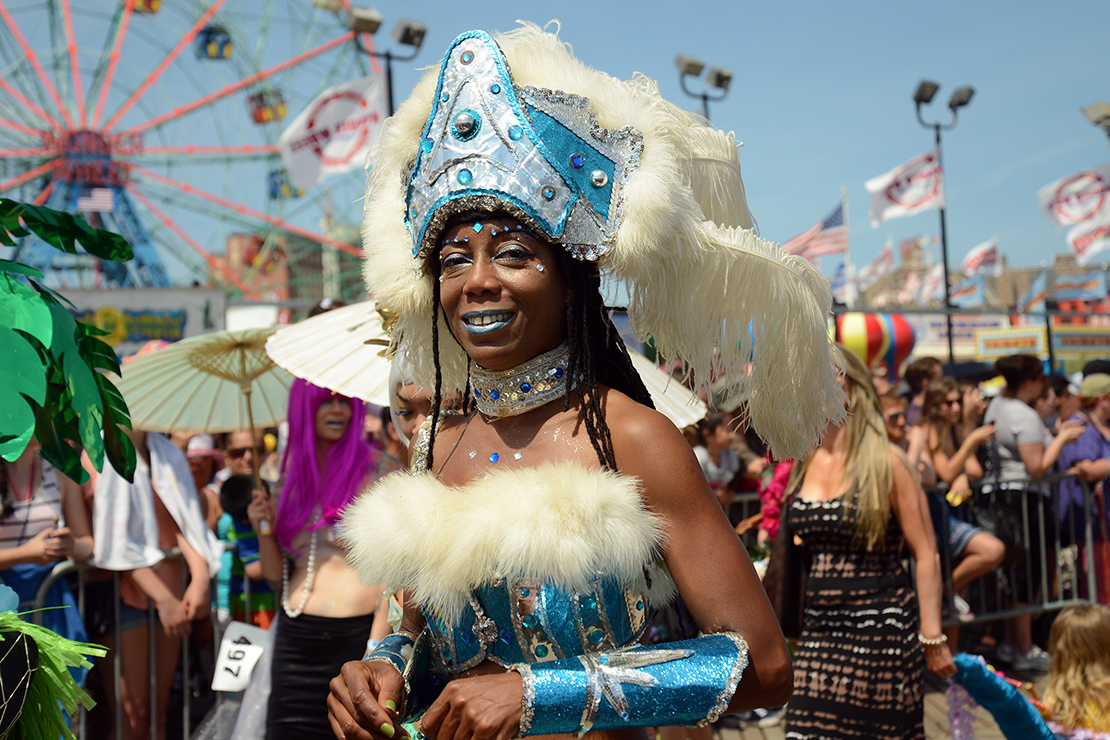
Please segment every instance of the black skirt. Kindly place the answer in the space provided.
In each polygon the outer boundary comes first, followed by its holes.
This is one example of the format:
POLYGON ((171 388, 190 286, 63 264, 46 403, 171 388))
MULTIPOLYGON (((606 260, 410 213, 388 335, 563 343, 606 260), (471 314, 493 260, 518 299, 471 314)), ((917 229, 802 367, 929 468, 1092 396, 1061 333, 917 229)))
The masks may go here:
POLYGON ((279 608, 272 664, 272 684, 267 713, 267 740, 335 740, 328 720, 327 698, 331 679, 337 676, 345 662, 360 659, 364 656, 373 620, 373 614, 346 618, 334 618, 306 615, 291 619, 279 608))

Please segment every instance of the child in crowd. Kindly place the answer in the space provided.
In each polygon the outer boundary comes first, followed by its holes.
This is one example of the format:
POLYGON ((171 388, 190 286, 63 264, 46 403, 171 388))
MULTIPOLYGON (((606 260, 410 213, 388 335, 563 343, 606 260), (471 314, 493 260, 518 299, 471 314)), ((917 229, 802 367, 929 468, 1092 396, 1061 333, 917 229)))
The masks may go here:
POLYGON ((728 424, 725 414, 718 412, 712 412, 698 424, 697 432, 698 444, 694 447, 694 451, 709 485, 726 511, 732 502, 729 484, 740 471, 741 465, 739 458, 731 447, 736 434, 728 424))
MULTIPOLYGON (((254 475, 236 474, 223 483, 220 492, 220 504, 224 512, 217 523, 217 535, 220 540, 235 545, 235 552, 224 552, 217 580, 217 614, 222 625, 230 620, 246 621, 248 597, 244 590, 244 576, 250 579, 249 589, 250 623, 268 630, 275 613, 274 594, 263 579, 259 553, 258 538, 247 516, 247 510, 255 484, 254 475)), ((262 484, 268 493, 268 485, 263 480, 262 484)))
POLYGON ((1050 729, 1066 740, 1110 740, 1110 608, 1096 603, 1071 607, 1061 612, 1052 626, 1049 645, 1052 658, 1048 686, 1044 696, 1044 704, 1051 713, 1050 729))

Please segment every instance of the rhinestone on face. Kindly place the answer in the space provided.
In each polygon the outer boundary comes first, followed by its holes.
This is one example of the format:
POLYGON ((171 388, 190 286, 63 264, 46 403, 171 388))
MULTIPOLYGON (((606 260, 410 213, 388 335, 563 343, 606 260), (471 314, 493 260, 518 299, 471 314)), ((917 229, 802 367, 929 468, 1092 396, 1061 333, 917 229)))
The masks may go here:
POLYGON ((523 457, 521 452, 516 452, 514 455, 514 459, 519 460, 523 457))
POLYGON ((543 658, 547 656, 549 652, 547 647, 541 644, 536 646, 534 652, 537 657, 543 658))
POLYGON ((421 143, 421 147, 422 151, 426 153, 430 153, 434 146, 433 140, 429 138, 425 138, 421 143))
POLYGON ((551 186, 545 186, 541 192, 542 196, 547 200, 554 200, 556 193, 555 188, 551 186))
POLYGON ((465 168, 460 170, 457 174, 457 181, 462 185, 468 185, 472 181, 473 177, 472 172, 468 169, 465 168))
POLYGON ((490 454, 489 459, 491 463, 497 463, 499 459, 499 453, 495 452, 490 454))
POLYGON ((584 159, 581 154, 575 153, 570 156, 570 163, 573 168, 578 169, 582 168, 585 164, 584 159))
POLYGON ((468 50, 468 51, 463 52, 460 58, 460 62, 465 65, 469 64, 473 61, 474 57, 474 53, 468 50))
POLYGON ((508 132, 509 137, 514 141, 519 140, 523 137, 523 130, 521 126, 515 124, 509 127, 508 132))
POLYGON ((499 84, 495 83, 490 87, 490 92, 495 95, 499 94, 501 92, 501 88, 499 84))
POLYGON ((469 454, 469 456, 472 460, 475 456, 476 458, 476 450, 472 450, 469 454))
POLYGON ((605 186, 608 182, 608 176, 603 170, 594 170, 591 176, 592 184, 596 187, 600 188, 605 186))
POLYGON ((472 228, 475 233, 480 233, 484 226, 483 224, 479 222, 475 222, 472 228))

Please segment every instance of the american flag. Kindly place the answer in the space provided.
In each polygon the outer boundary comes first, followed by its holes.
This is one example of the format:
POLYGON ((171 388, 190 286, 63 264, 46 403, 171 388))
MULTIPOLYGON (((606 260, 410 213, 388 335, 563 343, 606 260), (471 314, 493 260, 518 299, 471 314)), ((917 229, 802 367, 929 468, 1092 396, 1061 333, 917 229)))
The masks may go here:
POLYGON ((83 212, 110 212, 114 210, 114 191, 110 188, 92 188, 88 196, 79 197, 77 201, 77 210, 83 212))
POLYGON ((841 204, 822 222, 818 222, 802 233, 782 244, 782 248, 788 253, 798 255, 812 261, 821 256, 846 253, 848 246, 848 234, 843 217, 843 204, 841 204))

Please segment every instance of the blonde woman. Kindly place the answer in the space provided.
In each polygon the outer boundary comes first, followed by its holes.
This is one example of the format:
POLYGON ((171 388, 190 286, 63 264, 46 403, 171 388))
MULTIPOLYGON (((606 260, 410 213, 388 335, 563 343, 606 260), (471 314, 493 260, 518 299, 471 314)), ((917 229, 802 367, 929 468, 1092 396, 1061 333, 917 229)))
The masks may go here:
POLYGON ((941 571, 925 497, 909 467, 904 453, 888 441, 880 403, 866 366, 848 350, 842 349, 845 361, 843 385, 849 397, 849 420, 840 427, 830 425, 819 447, 794 469, 789 488, 794 493, 788 516, 791 529, 802 540, 810 562, 803 621, 794 661, 794 692, 786 714, 786 738, 923 738, 924 665, 942 677, 952 677, 956 669, 941 629, 941 571), (904 543, 916 562, 917 588, 900 561, 904 543))
POLYGON ((1097 604, 1086 604, 1069 608, 1060 613, 1053 625, 1050 635, 1050 651, 1052 658, 1048 687, 1045 692, 1044 703, 1052 715, 1051 729, 1060 736, 1069 740, 1084 738, 1110 738, 1110 608, 1097 604))

